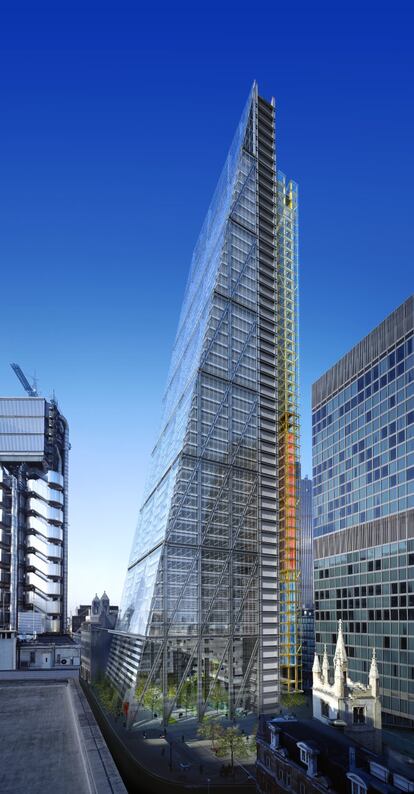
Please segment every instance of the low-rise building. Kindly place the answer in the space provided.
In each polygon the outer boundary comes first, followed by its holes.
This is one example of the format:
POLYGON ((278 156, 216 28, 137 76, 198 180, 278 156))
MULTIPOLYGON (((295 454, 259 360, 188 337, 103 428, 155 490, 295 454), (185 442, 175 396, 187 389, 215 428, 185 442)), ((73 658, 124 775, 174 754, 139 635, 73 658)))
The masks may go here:
POLYGON ((348 660, 342 630, 342 621, 339 619, 336 648, 333 663, 333 675, 331 676, 328 656, 325 645, 321 669, 318 655, 315 654, 313 669, 313 716, 317 719, 337 727, 342 727, 346 733, 369 748, 379 752, 381 748, 381 705, 379 691, 379 675, 374 648, 372 657, 367 685, 353 682, 348 675, 348 660))
POLYGON ((110 601, 105 591, 100 599, 96 594, 92 602, 88 616, 81 626, 80 632, 81 636, 81 677, 89 683, 96 681, 99 677, 105 674, 113 635, 108 631, 114 628, 117 620, 118 608, 110 605, 110 601))
POLYGON ((65 635, 61 636, 57 635, 41 635, 40 637, 18 641, 17 650, 17 664, 20 669, 50 669, 54 668, 63 669, 71 669, 80 667, 80 645, 74 641, 70 636, 65 635))
POLYGON ((277 794, 286 790, 300 794, 316 794, 320 792, 327 794, 397 794, 402 791, 414 793, 414 771, 407 758, 406 763, 395 755, 378 755, 358 744, 338 728, 334 728, 315 719, 301 720, 291 717, 279 717, 272 720, 261 719, 257 736, 257 762, 256 769, 257 791, 261 794, 277 794))
POLYGON ((0 671, 16 670, 16 631, 4 629, 0 631, 0 671))

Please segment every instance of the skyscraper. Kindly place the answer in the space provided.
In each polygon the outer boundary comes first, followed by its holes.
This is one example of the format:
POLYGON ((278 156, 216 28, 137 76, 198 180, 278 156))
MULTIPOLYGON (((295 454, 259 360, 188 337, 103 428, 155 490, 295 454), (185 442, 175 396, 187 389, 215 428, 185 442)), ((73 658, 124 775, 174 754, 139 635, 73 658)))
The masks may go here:
POLYGON ((342 619, 348 648, 349 673, 354 680, 361 680, 369 669, 371 649, 376 648, 382 691, 383 722, 414 727, 414 358, 413 350, 414 300, 411 296, 313 385, 313 497, 315 572, 316 646, 320 654, 326 642, 328 654, 332 654, 336 638, 337 619, 342 619))
POLYGON ((69 446, 67 422, 58 409, 56 402, 33 396, 18 398, 0 398, 0 629, 21 633, 63 632, 66 626, 67 594, 67 519, 68 455, 69 446))
POLYGON ((297 463, 298 459, 297 370, 297 186, 275 170, 275 106, 261 98, 254 83, 194 252, 164 397, 160 435, 152 455, 146 491, 132 548, 116 632, 107 671, 120 691, 137 686, 138 699, 143 702, 149 687, 160 687, 165 720, 186 699, 200 718, 215 699, 231 715, 242 709, 272 710, 278 701, 281 688, 296 689, 300 686, 298 611, 297 463))

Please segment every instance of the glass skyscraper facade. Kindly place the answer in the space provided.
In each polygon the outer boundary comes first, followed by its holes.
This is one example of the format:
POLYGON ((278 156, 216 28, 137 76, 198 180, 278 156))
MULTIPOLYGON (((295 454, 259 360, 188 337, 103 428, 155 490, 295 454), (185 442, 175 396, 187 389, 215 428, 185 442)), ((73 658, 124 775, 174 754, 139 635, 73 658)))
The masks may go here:
POLYGON ((312 511, 312 481, 306 476, 300 480, 300 541, 301 579, 302 607, 310 608, 314 605, 313 586, 313 534, 312 511))
POLYGON ((214 703, 231 715, 244 710, 271 711, 278 701, 281 688, 296 689, 300 687, 297 496, 298 425, 297 404, 297 186, 276 172, 274 103, 262 100, 254 83, 194 252, 163 403, 160 435, 152 454, 145 495, 134 539, 116 630, 113 639, 107 673, 120 692, 135 690, 137 703, 144 704, 151 687, 160 691, 165 721, 184 705, 201 718, 214 703))
POLYGON ((313 519, 314 523, 316 638, 317 652, 322 652, 324 643, 328 644, 328 655, 333 653, 338 618, 343 618, 351 678, 365 680, 372 647, 376 647, 382 692, 382 705, 385 722, 414 726, 414 357, 413 344, 414 322, 414 298, 410 298, 313 385, 313 519))

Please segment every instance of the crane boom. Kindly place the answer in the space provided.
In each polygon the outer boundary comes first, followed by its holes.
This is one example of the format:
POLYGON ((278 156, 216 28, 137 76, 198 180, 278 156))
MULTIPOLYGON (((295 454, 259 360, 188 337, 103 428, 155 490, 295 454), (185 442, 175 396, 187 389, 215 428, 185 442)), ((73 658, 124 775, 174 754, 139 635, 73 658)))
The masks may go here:
POLYGON ((25 390, 30 397, 37 397, 38 395, 37 388, 36 390, 35 385, 31 386, 19 365, 15 363, 11 363, 11 366, 22 385, 25 390))

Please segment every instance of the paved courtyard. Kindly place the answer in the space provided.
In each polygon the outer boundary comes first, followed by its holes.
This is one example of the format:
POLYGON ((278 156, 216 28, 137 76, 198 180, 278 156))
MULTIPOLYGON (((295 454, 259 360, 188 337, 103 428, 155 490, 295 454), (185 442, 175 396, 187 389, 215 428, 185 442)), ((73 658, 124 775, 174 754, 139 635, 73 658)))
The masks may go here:
MULTIPOLYGON (((145 718, 137 721, 129 731, 124 728, 122 717, 112 721, 121 739, 140 764, 153 774, 192 789, 227 785, 255 789, 254 768, 256 756, 255 750, 234 761, 234 776, 230 772, 230 758, 218 758, 212 749, 210 740, 202 739, 197 735, 198 723, 194 717, 183 717, 176 723, 168 727, 165 736, 160 719, 151 719, 145 718)), ((239 721, 238 726, 245 734, 247 748, 257 724, 257 719, 253 714, 239 721)), ((229 719, 221 719, 224 728, 232 724, 229 719)))

